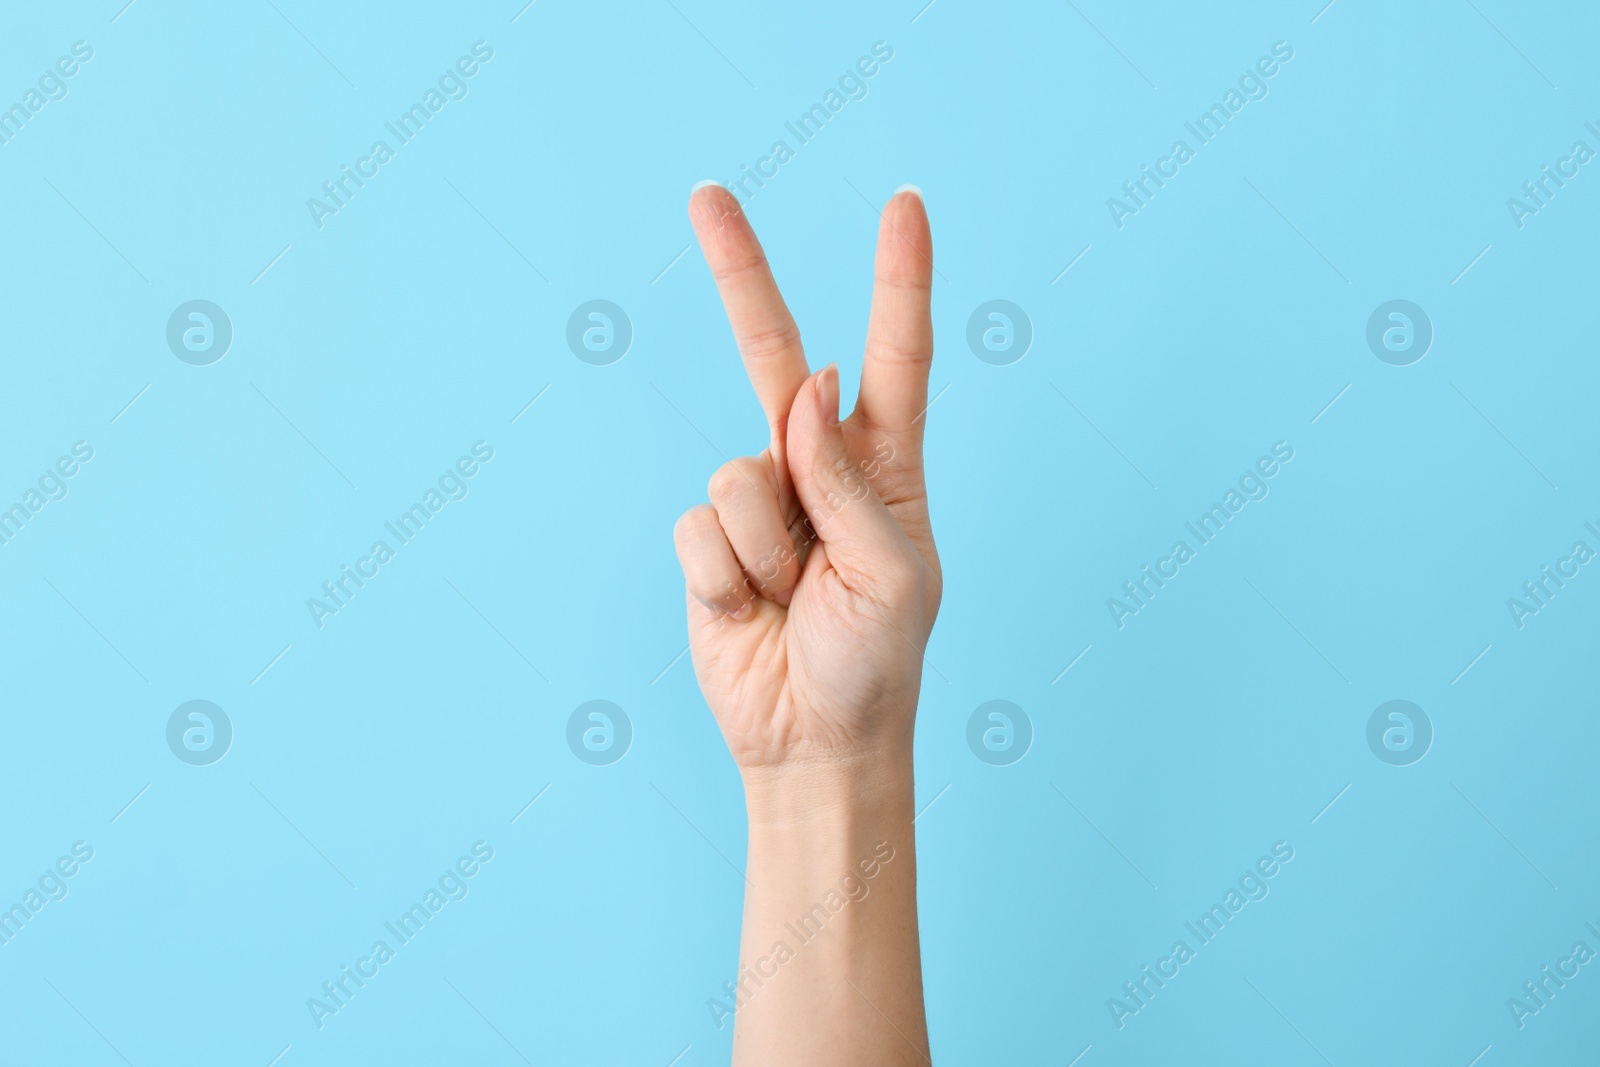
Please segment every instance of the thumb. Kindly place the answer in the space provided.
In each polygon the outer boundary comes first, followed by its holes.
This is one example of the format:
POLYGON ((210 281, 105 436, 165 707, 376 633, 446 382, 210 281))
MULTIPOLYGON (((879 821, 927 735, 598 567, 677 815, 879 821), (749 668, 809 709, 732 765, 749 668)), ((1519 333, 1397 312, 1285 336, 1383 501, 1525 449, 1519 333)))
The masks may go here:
POLYGON ((839 419, 839 381, 837 364, 831 364, 805 381, 794 398, 787 425, 788 462, 798 498, 818 538, 827 546, 827 560, 848 579, 873 582, 900 572, 905 564, 916 561, 916 550, 849 454, 839 419))

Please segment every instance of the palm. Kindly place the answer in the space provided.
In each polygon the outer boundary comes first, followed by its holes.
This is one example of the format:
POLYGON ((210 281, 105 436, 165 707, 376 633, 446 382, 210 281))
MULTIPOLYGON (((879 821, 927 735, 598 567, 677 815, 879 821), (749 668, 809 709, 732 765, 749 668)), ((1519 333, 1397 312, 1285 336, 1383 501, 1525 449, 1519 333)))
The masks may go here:
POLYGON ((925 644, 939 604, 942 580, 930 530, 921 461, 921 441, 932 340, 928 309, 930 243, 920 197, 897 195, 884 214, 860 403, 851 418, 837 424, 837 370, 810 376, 794 325, 777 292, 759 245, 732 197, 716 188, 699 191, 690 204, 697 232, 716 278, 749 374, 773 430, 773 445, 758 457, 734 460, 712 476, 709 504, 692 509, 680 520, 676 538, 688 588, 690 642, 699 682, 734 757, 743 766, 770 765, 800 756, 827 756, 876 741, 906 739, 911 730, 925 644))

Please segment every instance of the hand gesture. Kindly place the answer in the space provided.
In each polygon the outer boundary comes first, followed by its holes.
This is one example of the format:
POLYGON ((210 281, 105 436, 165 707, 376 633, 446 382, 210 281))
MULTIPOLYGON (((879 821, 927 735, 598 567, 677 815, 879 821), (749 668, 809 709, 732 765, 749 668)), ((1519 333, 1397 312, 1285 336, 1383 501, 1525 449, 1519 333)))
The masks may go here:
POLYGON ((709 479, 709 502, 690 509, 676 523, 675 541, 686 584, 690 644, 698 682, 744 775, 889 755, 908 759, 925 648, 940 602, 942 579, 929 519, 921 452, 933 342, 930 313, 931 239, 923 202, 917 190, 900 190, 882 213, 860 390, 856 409, 841 422, 837 364, 811 375, 796 326, 740 205, 725 188, 711 184, 691 194, 689 215, 724 304, 746 371, 771 429, 771 445, 758 456, 733 459, 709 479))

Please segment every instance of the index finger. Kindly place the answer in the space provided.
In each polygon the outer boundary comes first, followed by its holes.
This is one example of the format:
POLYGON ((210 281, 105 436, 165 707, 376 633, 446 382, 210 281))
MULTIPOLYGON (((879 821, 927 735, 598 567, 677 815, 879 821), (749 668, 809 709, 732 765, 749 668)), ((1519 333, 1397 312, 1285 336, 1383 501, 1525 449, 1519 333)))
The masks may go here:
POLYGON ((783 426, 795 395, 809 374, 797 326, 778 290, 761 247, 738 201, 726 188, 712 182, 692 191, 689 207, 690 218, 703 253, 713 275, 751 383, 774 431, 783 426))

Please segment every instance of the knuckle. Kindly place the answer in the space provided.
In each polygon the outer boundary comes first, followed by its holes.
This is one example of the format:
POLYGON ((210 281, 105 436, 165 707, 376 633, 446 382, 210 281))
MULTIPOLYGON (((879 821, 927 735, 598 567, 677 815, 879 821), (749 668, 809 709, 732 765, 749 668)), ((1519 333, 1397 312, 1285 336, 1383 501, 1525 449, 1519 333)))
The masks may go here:
POLYGON ((719 284, 737 280, 753 271, 766 269, 767 261, 764 255, 758 251, 732 252, 726 258, 712 267, 713 280, 719 284))
POLYGON ((708 480, 707 489, 708 495, 714 503, 721 504, 733 499, 739 492, 744 483, 743 473, 730 461, 716 470, 708 480))
POLYGON ((707 481, 707 495, 714 502, 719 502, 727 499, 736 491, 739 480, 739 474, 730 462, 716 469, 707 481))
POLYGON ((740 338, 739 347, 745 357, 758 360, 779 356, 800 348, 801 336, 797 325, 791 320, 760 328, 740 338))
POLYGON ((714 472, 708 482, 708 495, 713 502, 719 505, 741 499, 760 485, 763 475, 758 462, 750 457, 740 457, 726 463, 714 472))
POLYGON ((921 331, 906 332, 880 328, 869 329, 868 348, 874 359, 893 365, 919 367, 932 361, 932 336, 924 336, 921 331))
MULTIPOLYGON (((925 266, 916 260, 897 260, 876 270, 874 276, 875 285, 883 290, 900 291, 925 299, 932 289, 932 277, 931 264, 925 266)), ((922 252, 907 241, 903 247, 911 251, 920 259, 922 252)))
POLYGON ((677 545, 682 546, 691 543, 704 533, 715 527, 721 526, 715 509, 706 503, 686 510, 677 520, 674 527, 674 540, 677 545))

